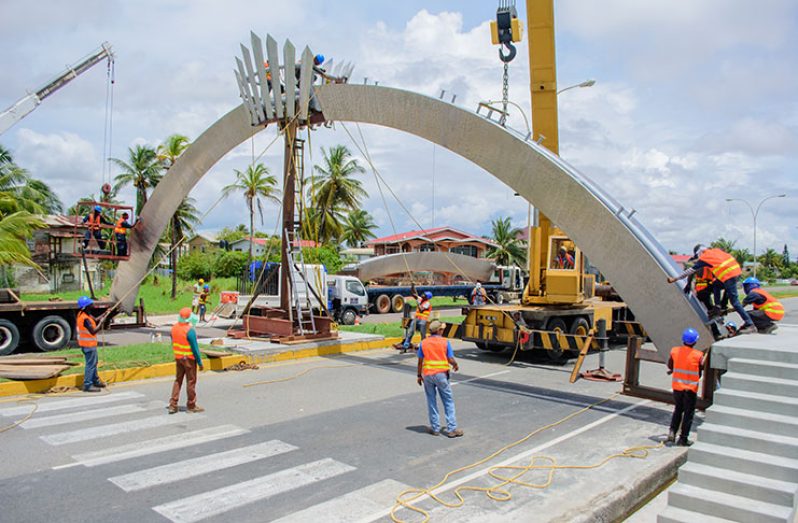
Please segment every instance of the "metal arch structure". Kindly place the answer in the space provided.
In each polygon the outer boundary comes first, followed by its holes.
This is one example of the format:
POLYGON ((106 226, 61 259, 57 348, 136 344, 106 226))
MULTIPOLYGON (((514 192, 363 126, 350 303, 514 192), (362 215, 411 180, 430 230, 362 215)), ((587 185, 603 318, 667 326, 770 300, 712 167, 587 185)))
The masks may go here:
MULTIPOLYGON (((697 348, 709 348, 714 337, 706 326, 707 316, 695 299, 684 294, 680 285, 668 284, 666 278, 679 273, 667 252, 637 220, 598 186, 556 155, 525 137, 501 126, 487 118, 438 99, 399 89, 380 86, 331 83, 314 87, 314 95, 325 121, 368 123, 403 131, 428 140, 475 163, 524 197, 568 234, 612 283, 645 328, 661 355, 667 359, 670 347, 679 344, 682 329, 693 327, 702 335, 697 348)), ((131 310, 135 301, 135 290, 144 276, 157 243, 177 207, 209 169, 226 154, 266 126, 253 120, 253 105, 245 103, 234 109, 213 124, 184 152, 157 186, 141 213, 142 226, 130 239, 130 260, 120 263, 111 290, 111 298, 120 303, 123 310, 131 310)))
POLYGON ((488 281, 496 267, 493 262, 479 259, 469 256, 455 253, 443 252, 412 252, 378 256, 363 261, 357 265, 356 270, 357 278, 366 281, 386 275, 399 274, 410 272, 425 272, 450 273, 463 276, 471 281, 488 281))

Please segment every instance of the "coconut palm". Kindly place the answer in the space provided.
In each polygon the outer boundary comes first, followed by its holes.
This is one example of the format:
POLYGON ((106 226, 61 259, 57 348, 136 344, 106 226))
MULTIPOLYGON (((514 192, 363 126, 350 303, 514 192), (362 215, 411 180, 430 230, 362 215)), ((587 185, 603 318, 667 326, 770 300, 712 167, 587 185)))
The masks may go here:
POLYGON ((323 157, 323 165, 314 165, 314 170, 317 174, 311 178, 310 205, 319 211, 318 222, 319 238, 329 240, 338 239, 343 229, 341 222, 345 211, 358 209, 361 199, 367 196, 360 180, 356 179, 355 175, 365 172, 364 168, 354 159, 346 146, 338 145, 326 150, 322 147, 323 157))
POLYGON ((132 185, 136 192, 136 216, 139 216, 148 198, 148 189, 153 188, 157 184, 161 177, 162 166, 158 159, 156 150, 148 146, 137 145, 128 149, 128 160, 124 161, 116 158, 110 158, 123 171, 114 178, 114 188, 114 192, 128 185, 132 185))
POLYGON ((769 247, 763 254, 758 257, 759 263, 764 266, 770 268, 777 268, 781 267, 782 263, 782 256, 775 250, 769 247))
POLYGON ((280 190, 276 188, 277 182, 276 178, 269 174, 269 169, 264 165, 260 163, 248 166, 245 171, 235 170, 237 181, 224 187, 223 192, 225 197, 235 192, 242 192, 244 196, 250 216, 250 243, 248 259, 248 267, 252 260, 254 229, 254 219, 256 207, 259 214, 261 223, 263 223, 263 200, 280 203, 280 190))
POLYGON ((373 231, 377 227, 373 220, 372 216, 365 210, 359 209, 348 214, 343 225, 343 233, 341 236, 341 240, 346 242, 351 247, 358 247, 371 238, 375 238, 373 231))
POLYGON ((509 265, 513 264, 524 267, 526 261, 526 248, 524 242, 518 239, 521 230, 513 227, 509 217, 492 219, 492 241, 497 245, 489 249, 487 257, 496 260, 497 265, 509 265))
POLYGON ((731 253, 737 241, 733 240, 728 240, 722 237, 721 237, 711 243, 710 246, 711 248, 715 248, 725 251, 723 252, 731 253))
POLYGON ((63 206, 60 200, 50 186, 40 180, 31 177, 29 173, 15 163, 11 154, 8 150, 0 146, 0 194, 1 192, 0 203, 6 213, 23 210, 36 214, 51 214, 63 211, 63 206))
MULTIPOLYGON (((187 198, 183 200, 178 208, 171 218, 168 229, 170 248, 171 288, 171 298, 175 300, 177 293, 177 266, 178 252, 177 245, 182 239, 184 234, 188 234, 199 221, 198 212, 194 205, 194 199, 187 198)), ((169 170, 188 147, 190 143, 186 136, 178 134, 173 134, 157 147, 156 156, 165 171, 169 170)))
POLYGON ((729 252, 736 260, 741 266, 752 258, 751 254, 749 250, 744 248, 742 249, 733 249, 729 252))

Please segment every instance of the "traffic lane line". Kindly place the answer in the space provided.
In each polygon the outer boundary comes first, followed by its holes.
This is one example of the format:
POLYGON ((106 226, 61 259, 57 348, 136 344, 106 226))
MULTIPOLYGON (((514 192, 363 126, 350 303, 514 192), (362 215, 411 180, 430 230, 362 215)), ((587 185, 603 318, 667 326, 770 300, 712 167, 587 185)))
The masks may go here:
MULTIPOLYGON (((503 466, 510 465, 574 437, 603 424, 638 407, 651 403, 651 400, 643 400, 607 415, 586 425, 533 448, 515 455, 500 462, 485 467, 459 479, 451 482, 431 491, 431 494, 438 495, 451 490, 457 487, 487 474, 490 469, 503 466)), ((366 522, 371 522, 390 515, 393 508, 393 506, 383 510, 366 522)), ((431 498, 427 493, 412 502, 416 504, 431 498)))

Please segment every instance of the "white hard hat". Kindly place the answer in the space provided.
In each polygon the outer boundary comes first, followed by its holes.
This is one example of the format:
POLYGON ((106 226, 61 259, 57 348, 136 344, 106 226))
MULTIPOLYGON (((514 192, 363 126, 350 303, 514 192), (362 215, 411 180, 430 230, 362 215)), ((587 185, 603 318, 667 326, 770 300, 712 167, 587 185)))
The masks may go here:
POLYGON ((477 282, 476 284, 476 288, 481 288, 481 283, 477 282))

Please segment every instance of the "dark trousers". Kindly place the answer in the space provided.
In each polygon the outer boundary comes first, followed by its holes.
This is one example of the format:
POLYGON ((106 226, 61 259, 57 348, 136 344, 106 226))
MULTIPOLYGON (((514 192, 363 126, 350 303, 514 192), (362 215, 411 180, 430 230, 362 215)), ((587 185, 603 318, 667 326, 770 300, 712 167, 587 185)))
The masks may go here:
POLYGON ((722 307, 725 308, 726 300, 730 302, 732 306, 739 315, 743 321, 744 325, 751 325, 752 321, 750 317, 743 307, 739 299, 737 285, 738 278, 735 277, 723 282, 723 287, 725 291, 725 295, 722 302, 722 307))
POLYGON ((100 230, 94 230, 92 231, 86 231, 84 235, 83 247, 85 248, 88 247, 90 240, 92 236, 96 239, 99 250, 105 250, 106 241, 102 238, 102 234, 100 230))
POLYGON ((193 409, 196 405, 197 364, 195 360, 188 358, 179 358, 175 360, 176 368, 176 377, 173 386, 170 401, 170 407, 177 407, 179 400, 183 380, 185 376, 187 384, 187 409, 193 409))
POLYGON ((689 390, 675 391, 674 389, 673 394, 675 405, 670 427, 670 431, 675 435, 681 426, 681 434, 680 439, 687 439, 691 428, 695 411, 697 397, 697 393, 689 390))
POLYGON ((97 370, 98 362, 97 347, 88 349, 86 348, 81 348, 84 355, 85 368, 84 369, 84 381, 83 386, 84 390, 87 389, 93 385, 97 385, 101 382, 97 370))
POLYGON ((773 325, 774 321, 768 317, 764 311, 760 310, 753 310, 748 313, 752 320, 758 331, 762 331, 773 325))
POLYGON ((712 298, 713 292, 711 286, 709 286, 698 292, 697 292, 696 296, 701 303, 705 306, 708 311, 713 308, 713 302, 712 298))
POLYGON ((116 256, 127 256, 128 245, 126 236, 118 234, 116 236, 116 256))

